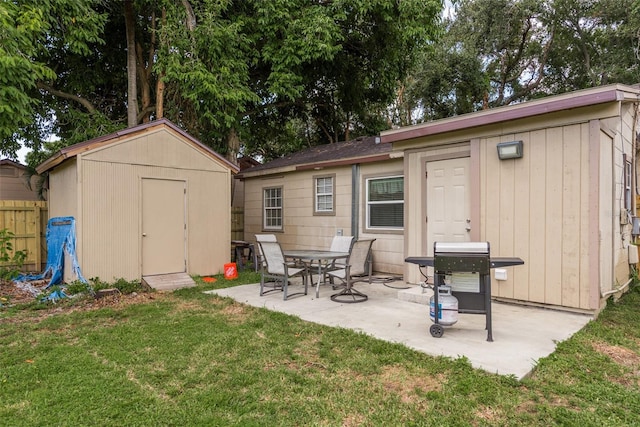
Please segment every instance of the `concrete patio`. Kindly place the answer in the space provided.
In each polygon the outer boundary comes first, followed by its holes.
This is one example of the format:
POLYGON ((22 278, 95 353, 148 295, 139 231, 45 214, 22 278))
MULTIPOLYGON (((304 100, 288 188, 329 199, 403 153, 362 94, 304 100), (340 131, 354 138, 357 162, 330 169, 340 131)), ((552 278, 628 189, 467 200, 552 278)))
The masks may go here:
MULTIPOLYGON (((502 375, 512 375, 519 379, 528 375, 539 359, 547 356, 555 350, 557 343, 569 338, 593 318, 588 315, 496 302, 492 302, 492 316, 493 342, 488 342, 484 314, 459 314, 457 324, 446 327, 442 338, 431 337, 429 330, 430 325, 428 301, 433 291, 399 281, 387 282, 378 281, 373 283, 357 283, 354 287, 370 297, 366 302, 353 304, 337 303, 328 298, 335 292, 330 286, 321 285, 319 298, 315 298, 315 288, 309 287, 308 295, 294 296, 284 302, 281 292, 274 292, 259 297, 259 284, 242 285, 230 288, 208 291, 256 307, 262 307, 296 316, 304 320, 326 325, 351 329, 384 340, 403 344, 416 350, 435 356, 466 357, 474 367, 502 375)), ((301 285, 292 285, 289 293, 301 290, 301 285)))

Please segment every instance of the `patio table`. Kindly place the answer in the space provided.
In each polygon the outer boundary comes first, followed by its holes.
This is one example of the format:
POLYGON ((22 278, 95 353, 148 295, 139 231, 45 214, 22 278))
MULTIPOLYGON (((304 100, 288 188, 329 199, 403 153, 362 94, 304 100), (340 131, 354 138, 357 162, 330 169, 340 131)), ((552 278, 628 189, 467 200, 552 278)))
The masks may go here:
POLYGON ((316 285, 316 298, 319 298, 319 288, 323 275, 323 270, 333 261, 340 259, 345 259, 349 257, 349 252, 339 252, 323 250, 287 250, 283 252, 285 257, 288 258, 300 260, 307 264, 312 264, 314 261, 318 261, 318 279, 316 285))

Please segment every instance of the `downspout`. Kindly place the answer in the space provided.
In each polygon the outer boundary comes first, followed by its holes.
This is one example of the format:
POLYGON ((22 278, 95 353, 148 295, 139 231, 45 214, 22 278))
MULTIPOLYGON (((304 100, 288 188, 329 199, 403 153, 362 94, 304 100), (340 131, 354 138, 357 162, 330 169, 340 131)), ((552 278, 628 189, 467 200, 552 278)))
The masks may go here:
POLYGON ((352 186, 351 217, 351 234, 357 241, 359 234, 358 232, 359 228, 359 188, 360 172, 360 168, 359 164, 353 164, 352 167, 352 186))

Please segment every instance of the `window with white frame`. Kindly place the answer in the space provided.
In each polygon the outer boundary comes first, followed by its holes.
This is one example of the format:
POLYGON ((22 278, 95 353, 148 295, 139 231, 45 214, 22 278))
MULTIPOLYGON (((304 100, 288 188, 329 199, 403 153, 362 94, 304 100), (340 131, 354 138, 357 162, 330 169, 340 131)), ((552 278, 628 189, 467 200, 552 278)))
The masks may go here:
POLYGON ((334 205, 335 195, 334 176, 318 176, 314 178, 314 214, 321 215, 335 215, 335 210, 334 205))
POLYGON ((379 178, 370 178, 366 180, 366 202, 367 228, 374 229, 389 229, 396 230, 404 228, 404 180, 403 176, 390 176, 379 178))
POLYGON ((273 187, 271 188, 264 188, 263 193, 263 226, 265 230, 282 230, 283 226, 283 210, 282 187, 273 187))

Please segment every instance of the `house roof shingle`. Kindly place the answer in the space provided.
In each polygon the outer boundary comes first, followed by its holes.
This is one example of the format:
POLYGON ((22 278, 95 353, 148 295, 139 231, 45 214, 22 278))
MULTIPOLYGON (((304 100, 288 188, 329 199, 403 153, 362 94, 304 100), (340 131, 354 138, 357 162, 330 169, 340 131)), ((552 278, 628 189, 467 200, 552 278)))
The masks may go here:
POLYGON ((379 137, 361 137, 353 140, 316 146, 272 160, 266 163, 252 167, 241 172, 237 177, 242 178, 299 170, 318 169, 335 166, 371 162, 389 159, 392 148, 391 144, 381 144, 379 137))

